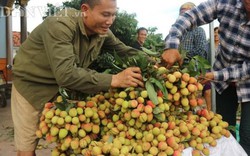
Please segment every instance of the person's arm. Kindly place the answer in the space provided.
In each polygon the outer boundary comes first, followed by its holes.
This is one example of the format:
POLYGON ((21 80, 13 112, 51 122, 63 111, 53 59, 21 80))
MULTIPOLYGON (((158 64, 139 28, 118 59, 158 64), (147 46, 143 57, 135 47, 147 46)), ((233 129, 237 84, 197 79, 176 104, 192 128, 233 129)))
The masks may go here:
POLYGON ((219 71, 214 71, 214 80, 223 81, 243 81, 250 78, 250 62, 244 62, 241 64, 233 65, 223 69, 219 71))
POLYGON ((246 80, 250 78, 250 62, 244 62, 241 64, 233 65, 226 68, 224 68, 221 70, 209 72, 205 74, 205 78, 204 80, 201 76, 201 79, 203 79, 202 82, 204 84, 209 81, 212 80, 224 82, 233 82, 242 81, 246 80))
POLYGON ((52 17, 46 21, 44 21, 48 23, 44 27, 42 38, 43 38, 46 54, 49 61, 49 65, 58 85, 62 87, 69 88, 69 89, 78 90, 87 93, 95 93, 101 91, 105 91, 109 89, 111 85, 112 75, 99 73, 93 70, 87 68, 77 67, 76 62, 76 54, 74 51, 73 41, 77 32, 75 29, 76 23, 72 21, 68 18, 63 16, 64 17, 59 17, 55 20, 56 17, 52 17))
POLYGON ((59 86, 75 90, 78 90, 87 93, 95 93, 101 91, 105 91, 112 87, 116 88, 119 87, 131 87, 143 86, 141 72, 139 68, 137 67, 125 69, 125 70, 115 75, 100 73, 90 69, 86 68, 77 67, 75 64, 75 58, 74 49, 72 43, 73 38, 74 40, 74 30, 71 29, 75 26, 67 22, 61 22, 57 21, 56 24, 57 24, 56 28, 52 27, 44 33, 44 40, 48 43, 45 45, 50 64, 52 70, 59 86))

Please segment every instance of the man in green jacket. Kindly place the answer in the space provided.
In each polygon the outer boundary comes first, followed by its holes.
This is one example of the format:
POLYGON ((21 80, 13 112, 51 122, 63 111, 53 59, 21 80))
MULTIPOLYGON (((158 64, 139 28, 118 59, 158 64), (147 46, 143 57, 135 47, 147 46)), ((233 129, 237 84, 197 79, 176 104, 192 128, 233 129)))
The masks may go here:
POLYGON ((64 10, 52 16, 46 18, 38 27, 34 29, 25 42, 21 45, 20 49, 15 58, 13 69, 13 76, 14 74, 11 102, 11 106, 15 132, 15 142, 18 156, 34 156, 37 143, 37 138, 35 132, 38 128, 39 119, 45 103, 52 99, 58 92, 59 86, 80 91, 86 93, 95 93, 101 91, 106 91, 112 87, 123 87, 121 88, 143 86, 142 78, 140 68, 136 67, 130 67, 115 75, 99 73, 87 68, 97 57, 100 53, 100 48, 115 50, 120 55, 139 53, 137 50, 127 46, 117 39, 109 29, 113 22, 117 11, 117 7, 116 0, 82 0, 81 7, 81 11, 70 9, 64 10))

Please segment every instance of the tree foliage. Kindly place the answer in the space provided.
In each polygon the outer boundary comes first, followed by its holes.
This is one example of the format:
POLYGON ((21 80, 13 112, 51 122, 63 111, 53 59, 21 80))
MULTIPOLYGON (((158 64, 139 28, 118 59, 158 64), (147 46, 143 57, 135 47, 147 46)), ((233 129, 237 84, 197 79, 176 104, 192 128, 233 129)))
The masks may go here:
POLYGON ((54 14, 62 9, 62 7, 56 7, 55 5, 48 3, 47 4, 47 8, 48 8, 46 12, 45 11, 45 16, 41 17, 43 18, 43 20, 48 16, 54 15, 54 14))
POLYGON ((117 38, 118 38, 124 43, 131 46, 135 38, 136 32, 136 30, 138 22, 135 18, 136 16, 136 14, 129 14, 125 11, 123 12, 119 12, 118 11, 117 16, 114 22, 110 28, 111 30, 117 38))
POLYGON ((47 8, 48 8, 46 12, 45 11, 45 16, 43 16, 43 20, 44 19, 48 16, 53 15, 57 12, 65 8, 74 8, 78 10, 80 9, 80 6, 81 0, 70 0, 72 1, 67 1, 63 2, 63 5, 61 6, 56 6, 50 3, 47 3, 47 8))
POLYGON ((74 8, 78 10, 80 10, 81 4, 81 0, 73 0, 69 1, 63 2, 63 6, 67 8, 74 8))
POLYGON ((160 52, 162 51, 164 47, 164 43, 162 39, 163 35, 162 37, 162 34, 158 33, 156 33, 157 29, 156 27, 149 27, 148 30, 148 35, 146 40, 144 44, 144 46, 152 51, 160 52))

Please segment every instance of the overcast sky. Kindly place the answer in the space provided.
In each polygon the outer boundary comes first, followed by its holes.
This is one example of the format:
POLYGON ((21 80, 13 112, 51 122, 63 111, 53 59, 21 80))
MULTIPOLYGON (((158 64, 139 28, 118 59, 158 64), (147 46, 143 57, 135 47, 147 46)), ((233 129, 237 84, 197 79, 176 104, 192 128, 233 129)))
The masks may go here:
MULTIPOLYGON (((117 4, 120 11, 125 11, 129 13, 135 13, 138 21, 138 27, 142 26, 147 28, 150 27, 158 27, 157 33, 162 33, 164 38, 166 36, 171 26, 175 21, 178 16, 178 12, 179 8, 183 3, 188 2, 188 0, 177 0, 175 1, 163 0, 117 0, 117 4)), ((46 10, 46 4, 51 3, 57 6, 61 6, 63 1, 71 1, 69 0, 29 0, 27 8, 27 28, 30 33, 37 25, 39 25, 42 21, 42 15, 43 17, 46 10)), ((16 9, 12 12, 13 18, 13 31, 20 31, 20 12, 16 9)), ((193 0, 191 1, 197 5, 206 0, 193 0)), ((209 26, 203 26, 207 34, 207 39, 209 34, 209 26)), ((216 22, 214 25, 218 25, 216 22)))

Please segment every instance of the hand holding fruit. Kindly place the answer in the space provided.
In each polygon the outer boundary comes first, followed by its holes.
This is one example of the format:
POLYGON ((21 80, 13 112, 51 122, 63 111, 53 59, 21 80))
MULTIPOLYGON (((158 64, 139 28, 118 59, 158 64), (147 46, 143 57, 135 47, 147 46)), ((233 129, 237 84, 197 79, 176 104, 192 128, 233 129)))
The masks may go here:
POLYGON ((167 68, 169 68, 176 62, 178 62, 179 65, 181 65, 183 60, 182 59, 180 54, 178 50, 176 49, 168 49, 164 51, 162 55, 162 57, 163 61, 167 64, 167 68))
POLYGON ((214 80, 214 76, 213 72, 209 72, 204 75, 206 76, 202 76, 198 79, 200 79, 202 84, 206 84, 206 83, 214 80))
POLYGON ((112 76, 111 86, 115 88, 119 87, 123 88, 130 87, 137 87, 139 86, 144 87, 144 82, 143 84, 142 78, 141 71, 139 67, 130 67, 117 74, 112 76))

